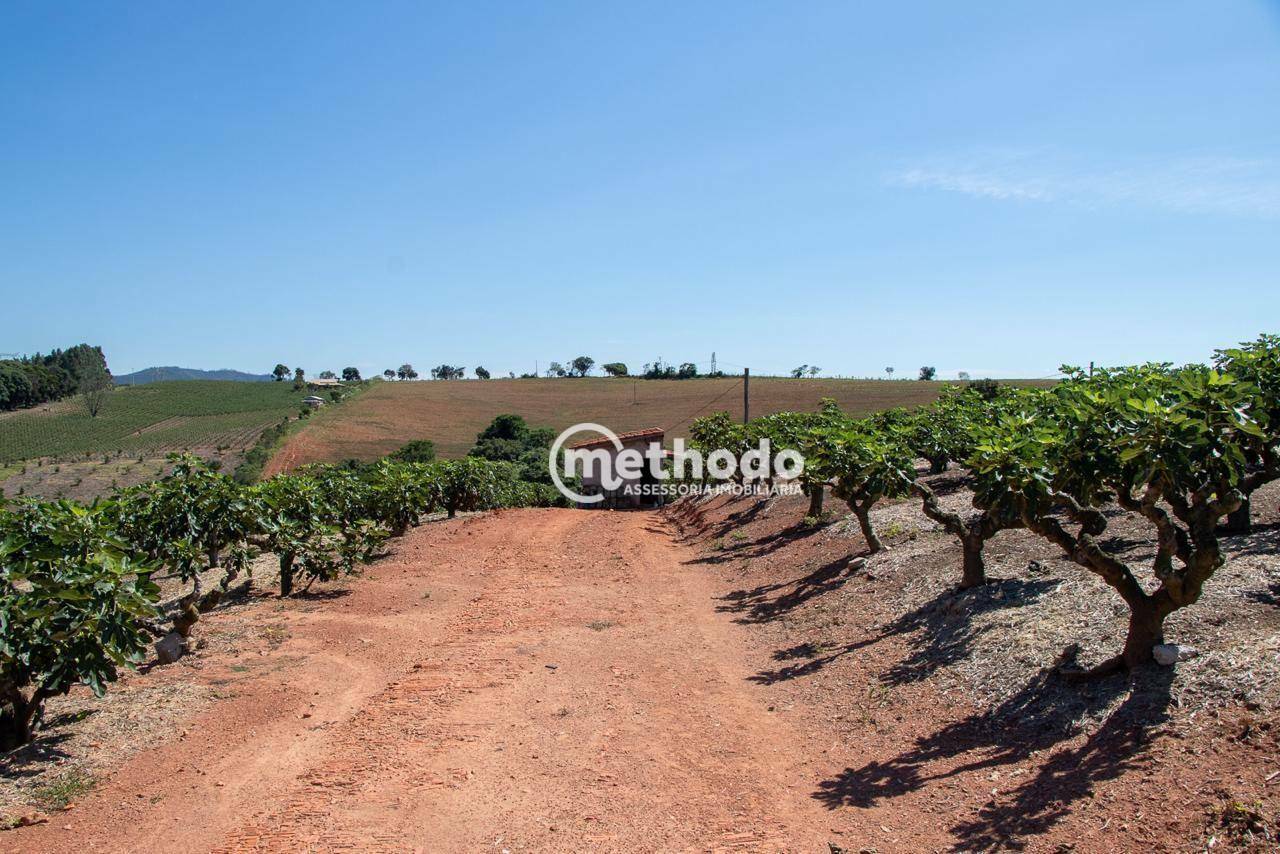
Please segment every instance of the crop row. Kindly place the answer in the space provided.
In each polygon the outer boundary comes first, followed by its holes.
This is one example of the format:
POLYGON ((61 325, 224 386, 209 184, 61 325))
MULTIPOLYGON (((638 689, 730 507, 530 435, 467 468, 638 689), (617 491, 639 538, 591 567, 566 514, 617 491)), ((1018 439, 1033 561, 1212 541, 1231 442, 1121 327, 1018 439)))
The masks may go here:
POLYGON ((428 463, 383 461, 364 470, 317 465, 246 487, 190 455, 174 457, 173 472, 161 480, 121 490, 91 506, 65 501, 20 500, 0 509, 0 748, 28 742, 38 725, 45 701, 83 682, 100 695, 122 668, 140 662, 151 640, 158 637, 180 653, 195 622, 217 605, 259 552, 269 552, 279 560, 279 594, 289 596, 297 585, 334 579, 377 557, 387 538, 403 534, 425 514, 559 503, 559 494, 549 486, 520 481, 516 465, 476 458, 428 463), (151 578, 162 567, 190 586, 168 625, 160 624, 159 588, 151 578), (211 590, 202 590, 200 577, 214 567, 222 568, 221 581, 211 590))
POLYGON ((251 442, 256 432, 298 411, 304 393, 284 384, 189 381, 121 388, 111 392, 95 418, 71 399, 49 406, 49 411, 25 411, 6 415, 0 422, 0 463, 48 457, 65 457, 112 451, 159 453, 175 449, 219 446, 242 447, 251 442))
POLYGON ((882 548, 870 512, 883 499, 916 497, 924 514, 956 538, 960 551, 960 587, 985 584, 984 547, 1001 530, 1024 529, 1040 537, 1047 547, 1103 579, 1126 604, 1130 617, 1124 650, 1085 676, 1147 666, 1164 637, 1164 620, 1175 611, 1195 604, 1208 580, 1225 562, 1219 539, 1222 532, 1248 530, 1251 496, 1261 485, 1280 478, 1280 336, 1265 335, 1243 346, 1217 351, 1212 365, 1149 364, 1090 372, 1064 366, 1065 380, 1048 389, 1014 388, 987 383, 949 390, 934 404, 912 411, 898 409, 855 420, 828 401, 815 413, 779 413, 736 425, 724 412, 695 421, 690 431, 695 444, 707 454, 723 448, 737 457, 767 438, 774 449, 793 448, 805 457, 801 485, 810 500, 807 519, 820 519, 827 493, 848 504, 872 553, 882 548), (962 514, 943 509, 915 461, 925 459, 934 474, 957 462, 967 468, 974 513, 962 514), (1115 514, 1130 514, 1150 529, 1155 555, 1145 568, 1128 559, 1105 535, 1115 514))

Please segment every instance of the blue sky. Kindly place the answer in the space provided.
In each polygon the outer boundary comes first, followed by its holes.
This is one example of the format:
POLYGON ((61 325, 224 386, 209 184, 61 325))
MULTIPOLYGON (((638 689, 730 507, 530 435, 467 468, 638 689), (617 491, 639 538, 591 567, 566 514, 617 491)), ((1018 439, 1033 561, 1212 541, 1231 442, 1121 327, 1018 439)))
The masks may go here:
POLYGON ((84 341, 102 343, 117 374, 157 364, 266 371, 279 360, 309 370, 455 364, 518 372, 580 354, 639 365, 656 357, 773 372, 806 362, 843 375, 912 374, 925 363, 945 374, 1050 375, 1060 363, 1205 360, 1213 348, 1280 327, 1280 3, 1143 3, 698 3, 4 3, 0 20, 0 352, 29 352, 84 341))

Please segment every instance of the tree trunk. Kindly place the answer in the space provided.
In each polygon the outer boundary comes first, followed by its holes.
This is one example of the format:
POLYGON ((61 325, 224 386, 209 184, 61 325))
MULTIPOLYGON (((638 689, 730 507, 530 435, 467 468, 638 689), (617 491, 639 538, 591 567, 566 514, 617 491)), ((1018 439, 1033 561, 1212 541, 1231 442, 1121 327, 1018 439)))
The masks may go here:
POLYGON ((1231 534, 1248 533, 1251 529, 1250 499, 1246 496, 1242 501, 1239 508, 1226 516, 1220 528, 1222 533, 1231 534))
POLYGON ((868 545, 869 553, 877 553, 883 549, 883 544, 877 536, 870 519, 868 510, 859 508, 855 506, 853 510, 858 521, 864 538, 868 545))
POLYGON ((1163 637, 1163 623, 1164 617, 1153 603, 1135 608, 1131 607, 1129 625, 1122 657, 1126 668, 1133 670, 1153 664, 1153 647, 1164 642, 1163 637))
POLYGON ((823 513, 824 497, 825 489, 819 484, 809 486, 809 507, 806 516, 816 519, 821 519, 823 513))
POLYGON ((30 742, 34 732, 34 722, 40 711, 44 699, 37 699, 35 693, 31 699, 24 697, 20 691, 15 690, 7 694, 1 701, 10 707, 0 714, 0 750, 8 750, 30 742))
POLYGON ((933 459, 930 460, 930 474, 934 475, 944 473, 949 468, 949 461, 944 457, 933 459))
POLYGON ((983 541, 976 537, 968 537, 962 540, 963 568, 963 574, 960 589, 966 590, 986 584, 985 565, 983 554, 983 541))
POLYGON ((281 555, 280 562, 280 590, 282 598, 290 595, 292 591, 294 582, 293 573, 294 555, 290 554, 281 555))

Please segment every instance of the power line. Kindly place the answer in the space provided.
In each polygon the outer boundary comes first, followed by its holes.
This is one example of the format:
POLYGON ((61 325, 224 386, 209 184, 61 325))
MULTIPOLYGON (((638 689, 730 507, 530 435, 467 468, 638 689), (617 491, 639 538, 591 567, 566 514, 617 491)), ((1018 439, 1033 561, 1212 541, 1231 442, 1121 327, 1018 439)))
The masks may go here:
POLYGON ((673 430, 675 427, 690 421, 695 418, 707 409, 730 393, 736 391, 740 386, 740 381, 736 381, 722 392, 682 419, 671 424, 664 428, 664 432, 673 430))

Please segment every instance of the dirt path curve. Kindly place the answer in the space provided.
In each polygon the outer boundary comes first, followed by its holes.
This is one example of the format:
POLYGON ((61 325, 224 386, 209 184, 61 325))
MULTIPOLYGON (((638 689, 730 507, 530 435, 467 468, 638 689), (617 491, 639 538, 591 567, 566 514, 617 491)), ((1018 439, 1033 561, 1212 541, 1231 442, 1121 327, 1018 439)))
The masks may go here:
POLYGON ((231 695, 185 725, 185 733, 131 760, 62 822, 16 831, 0 843, 38 851, 130 850, 269 851, 330 850, 522 851, 531 850, 826 850, 832 816, 813 800, 807 737, 774 713, 749 676, 742 629, 714 610, 710 580, 653 514, 526 510, 424 526, 400 541, 395 554, 352 584, 350 595, 322 602, 263 603, 255 617, 280 621, 288 637, 272 652, 212 664, 212 678, 226 679, 231 695))

